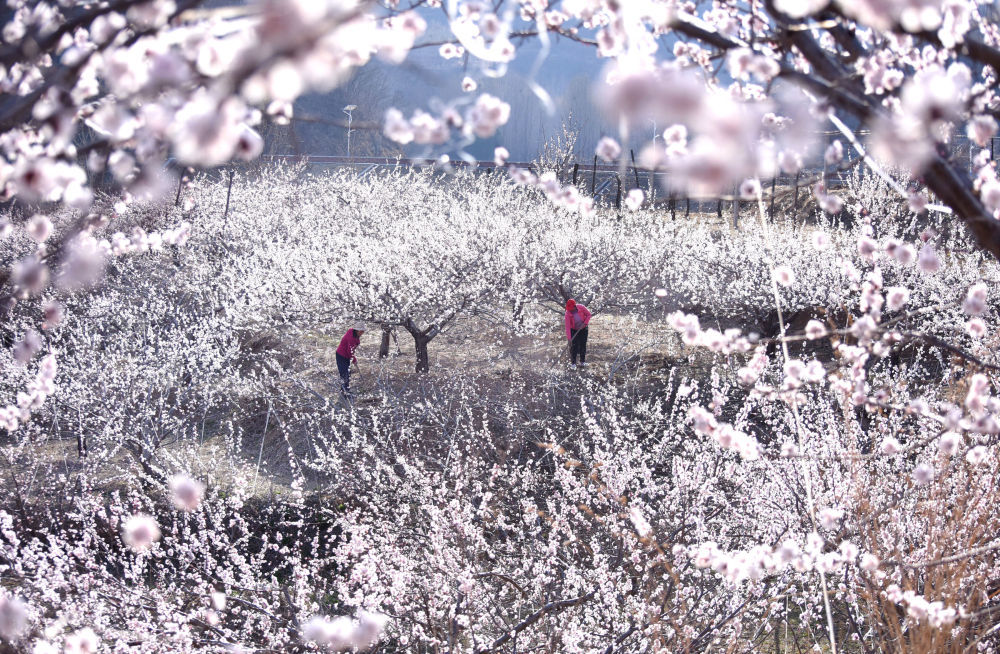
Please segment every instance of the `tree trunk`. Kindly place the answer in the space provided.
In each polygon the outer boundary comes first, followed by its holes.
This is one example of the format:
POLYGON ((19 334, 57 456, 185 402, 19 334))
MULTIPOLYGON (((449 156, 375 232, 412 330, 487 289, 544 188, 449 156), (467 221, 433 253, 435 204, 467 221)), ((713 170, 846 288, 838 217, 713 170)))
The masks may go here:
POLYGON ((391 328, 383 324, 382 329, 382 334, 379 352, 379 358, 387 358, 389 354, 389 345, 391 333, 391 328))
POLYGON ((429 364, 428 345, 431 339, 422 335, 414 334, 415 347, 416 353, 416 373, 425 373, 429 371, 429 364))

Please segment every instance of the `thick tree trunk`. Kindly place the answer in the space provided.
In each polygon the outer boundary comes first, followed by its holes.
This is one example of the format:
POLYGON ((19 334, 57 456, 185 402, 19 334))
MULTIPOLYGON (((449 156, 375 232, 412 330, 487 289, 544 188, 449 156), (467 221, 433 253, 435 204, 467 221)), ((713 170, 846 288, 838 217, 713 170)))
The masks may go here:
POLYGON ((383 324, 382 329, 382 334, 379 352, 379 358, 387 358, 389 354, 389 345, 391 333, 391 328, 383 324))
POLYGON ((428 345, 431 339, 425 336, 414 334, 415 347, 416 351, 416 373, 425 373, 429 371, 429 362, 428 345))
POLYGON ((413 337, 415 345, 416 359, 416 372, 419 374, 428 372, 429 368, 429 363, 428 344, 439 331, 433 326, 425 330, 421 330, 415 325, 411 319, 408 318, 402 322, 403 328, 413 337))

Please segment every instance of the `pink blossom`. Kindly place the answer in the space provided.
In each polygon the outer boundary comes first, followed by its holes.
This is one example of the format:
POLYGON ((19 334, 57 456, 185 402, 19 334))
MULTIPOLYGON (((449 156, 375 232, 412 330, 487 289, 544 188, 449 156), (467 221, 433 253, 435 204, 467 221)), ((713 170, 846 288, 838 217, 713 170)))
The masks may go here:
POLYGON ((613 139, 604 135, 600 140, 596 149, 596 153, 602 160, 610 162, 618 159, 621 154, 621 146, 613 139))
POLYGON ((878 249, 878 243, 873 239, 866 236, 861 236, 857 242, 857 250, 860 255, 868 259, 873 259, 875 254, 878 249))
POLYGON ((886 299, 888 308, 893 311, 898 311, 905 305, 909 298, 910 294, 909 288, 901 287, 889 287, 887 291, 886 299))
POLYGON ((967 135, 971 139, 980 147, 985 147, 997 132, 998 126, 996 121, 992 116, 986 115, 977 115, 972 118, 968 124, 967 129, 967 135))
POLYGON ((754 52, 748 48, 734 48, 727 53, 727 64, 730 76, 734 78, 743 80, 747 79, 754 59, 754 52))
POLYGON ((687 128, 683 125, 675 124, 664 130, 661 136, 664 142, 669 148, 673 148, 686 146, 688 134, 687 128))
POLYGON ((927 617, 929 609, 929 603, 925 598, 916 595, 911 591, 904 592, 904 600, 907 606, 907 614, 916 621, 922 620, 927 617))
POLYGON ((932 245, 928 243, 920 248, 918 255, 918 265, 921 270, 926 273, 933 273, 939 270, 941 265, 937 254, 932 245))
POLYGON ((908 195, 908 206, 910 211, 914 213, 919 214, 925 210, 928 203, 927 197, 923 193, 913 192, 908 195))
POLYGON ((980 318, 971 318, 966 325, 966 332, 972 337, 977 339, 981 338, 986 334, 987 328, 985 322, 980 318))
POLYGON ((778 155, 778 164, 781 171, 790 174, 794 174, 800 171, 803 166, 802 156, 799 153, 786 151, 781 151, 778 155))
POLYGON ((41 243, 48 239, 52 232, 53 226, 49 217, 42 214, 35 214, 28 222, 26 226, 26 230, 29 236, 38 243, 41 243))
POLYGON ((100 640, 91 628, 87 627, 70 634, 66 637, 64 645, 64 654, 96 654, 99 646, 100 640))
POLYGON ((353 635, 353 643, 356 648, 363 650, 371 648, 377 643, 383 632, 389 620, 389 616, 380 613, 361 610, 358 614, 358 623, 353 635))
POLYGON ((809 340, 815 340, 822 337, 827 333, 826 326, 818 320, 813 319, 808 321, 805 327, 805 334, 809 340))
POLYGON ((838 140, 834 140, 827 148, 824 157, 826 164, 831 165, 839 164, 843 159, 844 154, 843 149, 843 144, 838 140))
POLYGON ((759 179, 751 178, 743 181, 740 187, 740 196, 745 199, 755 199, 759 197, 761 192, 761 187, 759 179))
POLYGON ((536 176, 528 170, 526 169, 515 166, 511 166, 509 172, 515 183, 523 185, 530 185, 536 183, 536 176))
POLYGON ((914 469, 912 475, 913 480, 916 485, 925 485, 934 479, 934 471, 932 467, 925 463, 920 463, 914 469))
POLYGON ((782 265, 775 268, 772 272, 772 277, 780 286, 790 287, 795 281, 795 274, 789 266, 785 265, 782 265))
POLYGON ((968 289, 967 294, 962 307, 964 312, 976 316, 983 314, 987 308, 987 289, 985 283, 979 282, 968 289))
POLYGON ((694 430, 699 433, 710 435, 716 430, 718 426, 713 415, 702 407, 694 406, 689 410, 689 416, 694 424, 694 430))
POLYGON ((510 154, 508 150, 501 146, 495 148, 494 153, 494 163, 498 166, 504 166, 509 158, 510 154))
POLYGON ((775 0, 775 9, 792 18, 799 19, 809 16, 823 9, 829 4, 829 0, 775 0))
POLYGON ((995 178, 991 178, 980 187, 980 195, 986 208, 993 212, 1000 210, 1000 181, 995 178))
POLYGON ((971 448, 966 454, 966 461, 973 466, 977 466, 982 464, 987 460, 989 452, 985 446, 981 445, 978 445, 971 448))
POLYGON ((941 122, 957 118, 960 114, 962 99, 967 91, 968 83, 967 79, 961 75, 960 69, 950 69, 946 71, 936 65, 919 70, 904 86, 901 96, 901 112, 904 120, 914 120, 926 127, 932 127, 941 122))
POLYGON ((906 244, 894 249, 893 256, 901 265, 908 265, 917 259, 917 253, 913 246, 908 244, 906 244))
POLYGON ((941 25, 937 34, 945 48, 953 48, 959 43, 963 42, 965 34, 970 30, 972 13, 968 4, 960 1, 953 0, 944 3, 941 25))
POLYGON ((946 456, 951 456, 955 454, 962 441, 962 437, 958 432, 950 431, 943 434, 939 440, 939 451, 946 456))
POLYGON ((288 125, 291 121, 294 111, 293 103, 283 100, 277 99, 269 103, 266 110, 274 123, 280 125, 288 125))
POLYGON ((133 551, 140 552, 150 549, 154 543, 160 539, 161 533, 158 524, 151 516, 143 514, 137 514, 128 518, 124 523, 122 530, 122 536, 124 541, 133 551))
POLYGON ((27 611, 24 603, 15 597, 8 596, 5 592, 0 592, 0 638, 10 642, 18 640, 27 630, 27 611))
POLYGON ((783 563, 787 564, 800 557, 802 553, 801 547, 796 541, 788 539, 781 543, 776 552, 779 558, 783 563))
POLYGON ((894 455, 902 451, 902 446, 896 438, 890 436, 885 438, 880 445, 880 452, 885 455, 894 455))
POLYGON ((839 525, 844 516, 844 512, 842 509, 834 508, 825 508, 819 512, 819 517, 820 525, 825 529, 829 530, 836 529, 839 525))
POLYGON ((603 84, 599 86, 597 99, 607 115, 617 121, 620 115, 636 122, 655 117, 659 122, 672 124, 691 122, 702 108, 707 93, 703 81, 691 70, 675 68, 654 69, 645 59, 637 57, 623 57, 618 59, 606 69, 603 84))
POLYGON ((396 142, 404 145, 414 140, 414 133, 409 123, 400 111, 394 108, 390 108, 386 113, 384 120, 384 133, 390 139, 396 142))
POLYGON ((644 192, 640 189, 631 189, 628 193, 625 200, 625 204, 628 209, 632 211, 636 211, 641 207, 644 200, 644 192))
POLYGON ((43 307, 43 316, 44 322, 42 326, 45 329, 50 329, 60 324, 64 316, 64 309, 62 304, 56 301, 50 300, 43 307))
POLYGON ((57 372, 57 361, 54 354, 48 354, 40 361, 38 373, 39 380, 46 381, 54 380, 57 372))
POLYGON ((685 153, 669 160, 669 169, 675 176, 678 186, 685 188, 693 195, 721 193, 732 185, 745 171, 745 163, 727 153, 715 139, 703 136, 697 139, 685 153))
POLYGON ((507 123, 510 115, 510 105, 489 94, 482 94, 466 115, 466 121, 473 133, 480 138, 488 138, 493 136, 498 128, 507 123))
POLYGON ((453 59, 462 57, 466 51, 463 47, 450 43, 446 43, 439 47, 439 55, 445 59, 453 59))
POLYGON ((939 601, 931 603, 932 610, 929 616, 929 621, 932 626, 939 629, 950 626, 956 621, 958 614, 955 608, 943 606, 942 602, 939 601))
POLYGON ((439 145, 445 143, 449 137, 449 131, 444 122, 418 109, 414 114, 410 121, 414 142, 420 144, 435 144, 439 145))
POLYGON ((26 365, 41 347, 42 343, 41 338, 37 332, 33 330, 28 330, 21 339, 14 344, 13 353, 14 358, 20 363, 26 365))
POLYGON ((304 639, 335 651, 339 651, 351 649, 367 649, 376 643, 382 632, 387 621, 387 617, 376 613, 361 612, 357 623, 346 616, 339 616, 333 619, 323 616, 316 616, 307 621, 303 626, 302 634, 304 639))
POLYGON ((264 144, 263 140, 259 133, 247 125, 242 125, 235 149, 235 155, 240 159, 249 161, 255 159, 261 154, 264 144))
POLYGON ((699 568, 705 568, 710 566, 717 557, 721 554, 716 543, 712 542, 705 542, 698 545, 693 558, 694 565, 699 568))
POLYGON ((181 510, 190 511, 196 509, 201 501, 204 491, 204 485, 199 482, 184 475, 176 475, 170 479, 169 484, 174 505, 181 510))
POLYGON ((821 209, 826 212, 832 214, 836 214, 840 212, 843 206, 843 201, 837 196, 831 194, 819 193, 817 196, 817 200, 821 209))
POLYGON ((878 557, 870 553, 865 553, 861 555, 859 566, 865 571, 871 573, 876 571, 881 563, 878 557))
POLYGON ((226 162, 232 157, 241 137, 246 110, 242 102, 235 98, 219 100, 206 93, 202 93, 195 96, 178 111, 171 129, 171 136, 177 157, 182 163, 205 166, 215 166, 226 162))

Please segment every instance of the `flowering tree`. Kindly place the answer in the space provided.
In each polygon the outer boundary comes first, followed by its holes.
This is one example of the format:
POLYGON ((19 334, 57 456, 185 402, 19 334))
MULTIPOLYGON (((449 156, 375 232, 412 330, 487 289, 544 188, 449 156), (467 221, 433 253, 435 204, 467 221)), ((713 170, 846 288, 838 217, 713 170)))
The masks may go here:
MULTIPOLYGON (((500 242, 501 235, 484 211, 484 206, 466 205, 463 200, 473 194, 438 194, 428 187, 434 180, 406 178, 397 181, 406 183, 407 204, 375 205, 369 202, 360 203, 353 236, 342 241, 341 266, 334 285, 341 291, 335 301, 349 314, 378 324, 403 327, 412 337, 415 345, 417 372, 426 372, 429 367, 428 344, 458 316, 470 312, 481 303, 493 303, 507 295, 502 285, 505 244, 500 242)), ((385 193, 378 180, 369 189, 374 192, 385 193)))
MULTIPOLYGON (((966 126, 970 139, 982 148, 996 132, 990 87, 1000 54, 990 11, 975 2, 923 3, 818 0, 814 2, 684 3, 665 2, 613 3, 580 1, 545 10, 530 3, 495 7, 476 2, 455 3, 448 8, 456 43, 440 47, 443 58, 466 52, 490 65, 511 60, 515 51, 510 42, 523 20, 546 45, 555 35, 595 47, 598 56, 609 59, 597 102, 627 138, 631 128, 642 129, 649 118, 670 127, 642 153, 644 165, 669 171, 672 187, 709 195, 740 185, 750 197, 759 186, 754 180, 797 171, 816 154, 815 129, 828 119, 843 133, 845 141, 873 164, 867 149, 880 160, 912 171, 935 197, 973 232, 979 246, 997 255, 999 239, 993 225, 995 177, 987 160, 976 159, 974 179, 969 177, 967 164, 949 157, 948 142, 955 129, 966 126), (657 39, 665 35, 673 39, 672 59, 657 61, 657 39), (870 127, 870 144, 863 144, 848 125, 870 127), (717 62, 721 57, 727 64, 723 72, 717 62)), ((493 124, 506 121, 506 113, 489 109, 496 103, 480 99, 463 118, 450 108, 436 118, 422 112, 408 121, 396 112, 387 116, 387 135, 402 142, 442 143, 449 140, 449 126, 457 130, 452 137, 492 134, 493 124)), ((844 143, 837 141, 821 155, 835 169, 845 155, 844 143)), ((821 178, 815 190, 825 207, 837 208, 821 178)), ((622 148, 601 143, 597 151, 607 158, 618 158, 622 148)), ((894 184, 893 190, 906 196, 911 191, 894 184)))

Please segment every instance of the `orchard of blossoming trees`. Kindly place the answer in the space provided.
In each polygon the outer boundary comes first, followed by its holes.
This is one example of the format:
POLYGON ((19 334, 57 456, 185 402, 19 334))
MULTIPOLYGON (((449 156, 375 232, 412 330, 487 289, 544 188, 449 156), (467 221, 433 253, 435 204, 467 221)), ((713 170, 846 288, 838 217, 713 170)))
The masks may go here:
POLYGON ((195 0, 9 1, 0 47, 0 175, 5 203, 0 214, 0 489, 0 652, 236 651, 599 652, 806 651, 997 652, 1000 648, 1000 458, 998 448, 1000 185, 992 159, 1000 40, 993 7, 966 0, 833 0, 709 2, 579 0, 459 1, 263 0, 226 18, 195 0), (641 165, 665 171, 674 187, 709 198, 736 186, 755 217, 736 231, 703 216, 671 222, 633 189, 620 212, 599 205, 579 186, 542 171, 313 173, 303 166, 242 165, 230 184, 214 167, 261 153, 260 123, 292 121, 296 97, 334 88, 374 57, 402 63, 434 17, 444 15, 454 39, 440 46, 441 57, 468 57, 461 95, 410 115, 387 112, 384 133, 432 159, 498 133, 512 112, 504 99, 476 91, 478 79, 502 75, 523 42, 541 40, 538 66, 554 40, 577 40, 608 61, 594 97, 619 136, 602 140, 596 154, 613 162, 649 118, 669 127, 640 153, 641 165), (379 358, 367 337, 354 401, 341 397, 331 354, 346 326, 356 322, 410 336, 400 357, 379 358), (809 178, 819 209, 807 222, 766 214, 768 180, 820 160, 824 173, 809 178), (562 306, 572 296, 594 311, 589 367, 567 369, 562 306), (981 149, 959 158, 950 140, 959 129, 981 149), (821 147, 814 134, 832 126, 843 138, 821 147))

